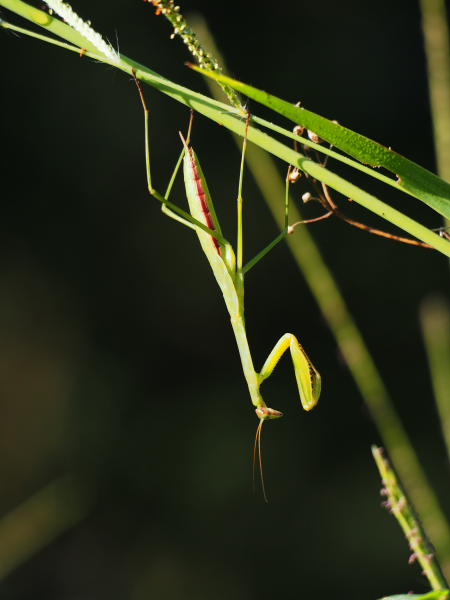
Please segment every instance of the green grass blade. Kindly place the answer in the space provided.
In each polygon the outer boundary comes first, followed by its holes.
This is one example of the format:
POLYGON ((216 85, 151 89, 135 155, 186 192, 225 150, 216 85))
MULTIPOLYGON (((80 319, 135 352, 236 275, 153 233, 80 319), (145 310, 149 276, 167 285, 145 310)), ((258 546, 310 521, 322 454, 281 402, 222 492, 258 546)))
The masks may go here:
POLYGON ((306 109, 299 107, 259 89, 226 76, 191 66, 197 71, 221 83, 229 86, 300 125, 314 132, 326 141, 360 161, 373 167, 384 167, 397 176, 397 184, 398 188, 422 201, 445 217, 450 219, 450 184, 424 168, 386 147, 366 137, 306 109))
POLYGON ((427 63, 429 90, 438 172, 443 178, 450 181, 450 37, 447 12, 444 0, 420 0, 423 33, 427 63))
POLYGON ((43 11, 35 8, 20 0, 1 0, 0 5, 9 10, 19 15, 25 19, 70 42, 95 54, 99 53, 97 48, 67 24, 43 11))
POLYGON ((450 457, 450 307, 447 301, 442 298, 436 297, 425 301, 421 308, 421 323, 428 359, 435 398, 441 427, 449 459, 450 457))
MULTIPOLYGON (((253 126, 249 126, 247 134, 247 139, 270 153, 310 174, 313 178, 317 179, 402 229, 414 237, 428 244, 450 258, 450 242, 442 238, 417 222, 351 183, 253 126)), ((112 65, 131 75, 134 71, 137 78, 196 111, 242 137, 246 132, 246 113, 172 82, 155 72, 121 54, 119 65, 102 58, 102 62, 112 65)), ((86 40, 80 36, 65 24, 36 9, 29 11, 30 7, 20 0, 0 0, 0 6, 4 6, 65 39, 84 47, 86 40)), ((94 48, 93 53, 98 54, 98 50, 94 48)))

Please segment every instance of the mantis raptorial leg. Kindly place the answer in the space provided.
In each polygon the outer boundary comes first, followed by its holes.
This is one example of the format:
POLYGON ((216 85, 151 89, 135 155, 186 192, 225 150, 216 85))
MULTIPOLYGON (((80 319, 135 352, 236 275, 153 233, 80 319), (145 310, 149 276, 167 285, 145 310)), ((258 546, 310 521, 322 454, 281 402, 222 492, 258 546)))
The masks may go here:
POLYGON ((288 219, 288 193, 285 200, 285 229, 273 242, 246 265, 243 264, 243 202, 242 189, 246 139, 244 140, 240 170, 237 203, 237 258, 231 244, 224 238, 199 161, 194 151, 182 137, 183 149, 171 179, 172 184, 177 173, 182 159, 185 186, 189 209, 189 214, 168 201, 171 183, 164 197, 154 189, 151 178, 148 127, 148 111, 139 82, 135 79, 140 94, 145 116, 145 140, 148 189, 153 196, 162 203, 162 210, 172 218, 196 231, 201 246, 223 295, 230 318, 251 400, 259 421, 255 439, 254 460, 258 449, 264 499, 267 501, 262 474, 262 467, 260 447, 261 432, 264 421, 281 417, 283 413, 267 406, 261 394, 261 385, 272 373, 283 354, 289 349, 290 351, 301 402, 304 409, 308 411, 315 406, 319 398, 321 387, 321 377, 295 336, 290 333, 283 335, 274 347, 259 372, 255 370, 246 332, 244 314, 244 275, 252 267, 289 232, 288 219))

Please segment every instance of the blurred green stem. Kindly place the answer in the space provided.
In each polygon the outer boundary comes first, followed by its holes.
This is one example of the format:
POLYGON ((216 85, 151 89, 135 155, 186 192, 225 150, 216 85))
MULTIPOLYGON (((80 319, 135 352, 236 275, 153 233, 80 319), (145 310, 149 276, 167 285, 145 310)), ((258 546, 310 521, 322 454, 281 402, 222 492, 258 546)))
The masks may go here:
POLYGON ((420 0, 422 16, 422 24, 427 62, 429 89, 438 172, 442 178, 450 182, 450 45, 448 23, 445 4, 445 0, 420 0))
POLYGON ((5 515, 0 518, 0 580, 4 578, 16 568, 71 527, 75 525, 87 515, 91 505, 91 495, 84 486, 71 477, 64 477, 51 483, 5 515))
MULTIPOLYGON (((297 227, 295 234, 286 237, 287 243, 313 294, 337 342, 339 348, 379 431, 381 437, 422 519, 426 530, 436 548, 444 572, 450 579, 450 527, 422 468, 406 432, 396 412, 382 379, 336 283, 307 227, 297 227)), ((258 147, 252 144, 247 149, 246 162, 279 228, 284 230, 284 209, 279 199, 284 197, 285 185, 276 168, 273 159, 258 147)), ((196 15, 194 20, 190 18, 200 38, 226 69, 203 19, 196 15)), ((294 223, 303 218, 291 201, 290 217, 294 223)), ((207 80, 212 95, 220 95, 219 88, 207 80)))
POLYGON ((450 458, 450 309, 447 302, 437 297, 426 300, 422 305, 420 314, 423 334, 428 357, 433 388, 443 434, 449 458, 450 458))

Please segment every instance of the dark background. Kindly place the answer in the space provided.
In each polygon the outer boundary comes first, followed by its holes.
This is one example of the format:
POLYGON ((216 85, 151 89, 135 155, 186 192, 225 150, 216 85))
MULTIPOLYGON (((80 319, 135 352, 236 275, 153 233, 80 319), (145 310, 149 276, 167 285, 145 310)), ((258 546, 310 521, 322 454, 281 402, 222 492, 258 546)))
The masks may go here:
MULTIPOLYGON (((3 582, 0 596, 7 599, 220 599, 319 598, 374 599, 385 594, 427 589, 418 566, 407 567, 408 549, 397 524, 380 506, 379 482, 369 445, 381 441, 332 337, 287 248, 280 246, 247 277, 247 316, 250 341, 258 366, 284 331, 297 333, 323 375, 323 394, 318 408, 308 415, 299 409, 292 369, 287 357, 264 387, 267 403, 285 412, 285 419, 266 425, 263 438, 268 505, 251 489, 251 451, 256 424, 226 312, 208 265, 193 234, 162 215, 156 202, 147 195, 144 168, 142 113, 133 83, 122 73, 39 42, 2 32, 2 174, 0 286, 0 510, 5 514, 58 477, 74 474, 91 500, 82 520, 26 561, 3 582)), ((419 10, 416 2, 305 1, 222 3, 194 0, 181 3, 185 14, 196 9, 205 16, 234 75, 370 136, 434 171, 435 167, 419 10)), ((434 485, 448 494, 448 468, 437 422, 418 318, 419 305, 427 295, 449 293, 448 262, 441 254, 381 240, 333 220, 310 227, 369 346, 434 485)), ((202 78, 183 67, 189 56, 179 40, 169 40, 170 25, 141 1, 76 1, 74 8, 115 44, 116 29, 121 51, 173 80, 205 93, 202 78)), ((232 236, 240 155, 226 131, 197 116, 193 139, 227 235, 232 236)), ((178 131, 186 129, 188 110, 153 90, 145 88, 151 111, 153 169, 156 185, 163 189, 180 149, 178 131)), ((245 181, 247 255, 251 256, 278 232, 249 174, 245 181)), ((417 201, 364 180, 364 187, 433 228, 441 224, 438 216, 417 201)), ((352 206, 353 215, 380 226, 375 217, 352 206)), ((183 204, 182 186, 177 188, 176 200, 183 204)))

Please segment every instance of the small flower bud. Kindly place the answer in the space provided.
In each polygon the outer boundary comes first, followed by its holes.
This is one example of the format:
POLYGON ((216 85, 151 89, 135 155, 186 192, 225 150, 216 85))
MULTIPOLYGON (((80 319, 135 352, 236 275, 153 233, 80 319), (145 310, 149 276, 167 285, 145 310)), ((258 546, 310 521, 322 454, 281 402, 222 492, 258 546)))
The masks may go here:
POLYGON ((302 136, 305 130, 305 127, 298 125, 293 128, 293 133, 299 136, 302 136))
POLYGON ((397 504, 397 508, 399 511, 403 511, 406 505, 406 501, 405 497, 402 496, 398 501, 397 504))
POLYGON ((320 144, 322 140, 321 139, 318 135, 310 130, 308 130, 307 133, 310 140, 315 143, 320 144))
POLYGON ((295 183, 300 179, 302 175, 298 168, 294 168, 289 171, 288 179, 290 183, 295 183))

